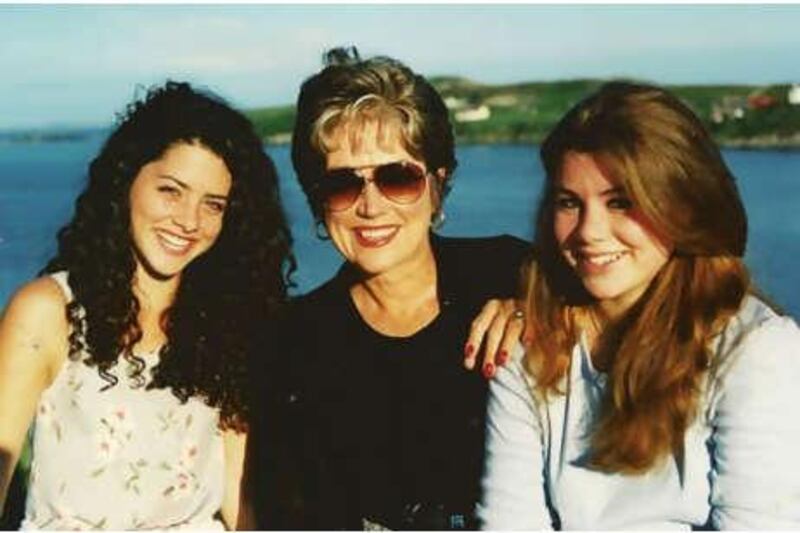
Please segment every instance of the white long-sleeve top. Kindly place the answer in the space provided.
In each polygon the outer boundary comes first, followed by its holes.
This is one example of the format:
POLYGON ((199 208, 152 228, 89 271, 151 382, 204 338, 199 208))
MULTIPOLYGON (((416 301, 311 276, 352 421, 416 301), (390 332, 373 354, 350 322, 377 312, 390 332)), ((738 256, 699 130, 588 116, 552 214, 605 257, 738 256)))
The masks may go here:
POLYGON ((477 510, 484 529, 674 529, 705 525, 723 529, 800 529, 800 330, 790 318, 778 316, 760 300, 750 296, 711 346, 719 363, 716 370, 706 378, 698 415, 685 434, 685 453, 681 461, 673 458, 643 475, 604 474, 579 465, 586 453, 592 421, 600 408, 607 377, 594 369, 584 340, 573 349, 565 395, 551 395, 545 403, 533 398, 532 381, 521 365, 522 348, 491 382, 488 407, 487 460, 483 483, 483 496, 477 510))

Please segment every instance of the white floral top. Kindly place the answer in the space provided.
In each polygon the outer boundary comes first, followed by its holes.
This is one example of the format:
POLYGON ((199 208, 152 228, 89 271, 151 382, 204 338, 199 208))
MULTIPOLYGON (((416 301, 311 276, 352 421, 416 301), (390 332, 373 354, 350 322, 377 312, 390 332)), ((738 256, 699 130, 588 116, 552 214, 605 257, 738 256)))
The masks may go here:
MULTIPOLYGON (((216 516, 223 498, 224 457, 222 437, 218 427, 218 412, 195 398, 183 404, 168 390, 147 390, 134 384, 127 376, 127 361, 121 360, 112 370, 119 379, 117 385, 101 392, 107 382, 99 376, 97 369, 81 362, 68 359, 51 385, 41 396, 34 424, 33 457, 23 529, 165 529, 169 528, 224 529, 216 516)), ((158 353, 137 354, 146 361, 145 379, 150 380, 150 369, 157 363, 158 353)), ((64 271, 53 275, 69 300, 73 297, 64 271)))

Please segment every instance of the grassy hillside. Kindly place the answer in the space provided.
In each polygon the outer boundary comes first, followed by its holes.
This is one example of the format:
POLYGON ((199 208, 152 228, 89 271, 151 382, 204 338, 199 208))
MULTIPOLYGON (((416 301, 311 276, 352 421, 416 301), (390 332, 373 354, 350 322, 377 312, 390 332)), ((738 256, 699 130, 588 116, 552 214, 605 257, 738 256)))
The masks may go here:
MULTIPOLYGON (((597 88, 604 81, 592 79, 498 85, 479 84, 463 78, 453 77, 437 77, 431 79, 450 107, 458 143, 535 143, 540 141, 563 114, 582 98, 597 88), (479 114, 479 120, 471 120, 463 115, 472 112, 479 114)), ((720 143, 727 146, 772 147, 800 148, 800 105, 791 105, 788 100, 789 85, 756 86, 752 85, 699 86, 677 85, 668 87, 688 104, 701 118, 720 143)), ((294 118, 293 105, 250 110, 247 115, 255 122, 258 132, 267 140, 274 143, 288 142, 294 118)))

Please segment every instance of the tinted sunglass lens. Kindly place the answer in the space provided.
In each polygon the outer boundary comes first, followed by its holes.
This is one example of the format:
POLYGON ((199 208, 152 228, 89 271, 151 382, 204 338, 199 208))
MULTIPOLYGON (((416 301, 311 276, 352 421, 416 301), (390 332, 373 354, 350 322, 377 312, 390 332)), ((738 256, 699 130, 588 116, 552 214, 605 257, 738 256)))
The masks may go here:
POLYGON ((392 163, 375 168, 375 182, 384 196, 392 201, 405 204, 415 202, 423 192, 425 184, 425 172, 420 168, 412 164, 392 163))
POLYGON ((321 193, 321 199, 331 211, 340 211, 349 208, 356 200, 360 194, 364 183, 363 180, 349 170, 331 172, 322 178, 320 187, 321 193))

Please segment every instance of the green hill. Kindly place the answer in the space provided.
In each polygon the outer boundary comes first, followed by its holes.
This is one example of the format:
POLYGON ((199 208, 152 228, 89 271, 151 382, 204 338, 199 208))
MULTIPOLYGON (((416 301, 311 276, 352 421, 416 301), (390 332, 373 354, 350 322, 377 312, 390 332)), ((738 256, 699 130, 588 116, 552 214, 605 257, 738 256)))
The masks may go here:
MULTIPOLYGON (((450 109, 458 142, 463 144, 480 143, 538 143, 568 109, 602 84, 604 80, 590 79, 496 85, 481 84, 460 77, 435 77, 430 80, 441 93, 450 109)), ((680 85, 666 86, 683 100, 698 114, 721 145, 761 148, 800 148, 800 105, 791 105, 788 98, 790 84, 764 86, 750 85, 680 85)), ((250 110, 246 113, 256 125, 257 130, 269 143, 284 143, 289 141, 294 118, 294 107, 289 105, 250 110)))

